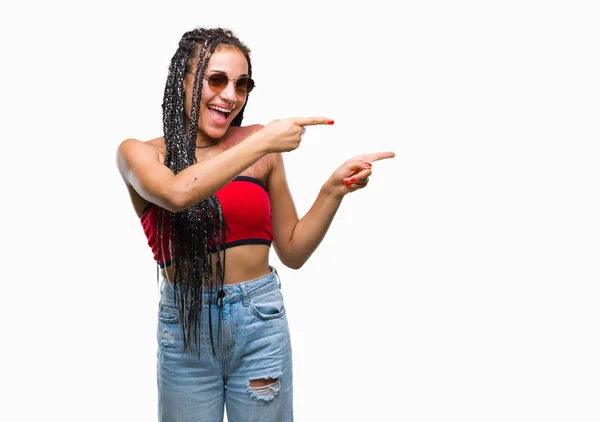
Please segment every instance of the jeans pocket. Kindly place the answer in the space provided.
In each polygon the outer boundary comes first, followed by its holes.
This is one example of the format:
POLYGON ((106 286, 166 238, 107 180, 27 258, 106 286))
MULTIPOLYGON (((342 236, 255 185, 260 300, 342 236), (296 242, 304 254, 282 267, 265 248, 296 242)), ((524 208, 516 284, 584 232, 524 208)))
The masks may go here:
POLYGON ((258 317, 263 320, 270 320, 280 318, 285 315, 285 310, 282 293, 278 287, 268 292, 257 296, 251 297, 249 301, 252 312, 258 317))
POLYGON ((159 318, 161 322, 169 323, 178 322, 179 320, 179 311, 177 308, 171 307, 164 305, 160 304, 159 314, 159 318))

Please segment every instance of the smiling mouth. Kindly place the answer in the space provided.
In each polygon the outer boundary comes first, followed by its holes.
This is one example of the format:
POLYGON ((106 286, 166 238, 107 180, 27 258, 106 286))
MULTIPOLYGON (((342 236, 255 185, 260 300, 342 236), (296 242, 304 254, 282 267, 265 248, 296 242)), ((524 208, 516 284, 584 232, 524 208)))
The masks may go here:
POLYGON ((233 109, 229 109, 222 107, 214 105, 209 105, 207 106, 209 114, 214 122, 217 124, 222 125, 226 123, 233 109))

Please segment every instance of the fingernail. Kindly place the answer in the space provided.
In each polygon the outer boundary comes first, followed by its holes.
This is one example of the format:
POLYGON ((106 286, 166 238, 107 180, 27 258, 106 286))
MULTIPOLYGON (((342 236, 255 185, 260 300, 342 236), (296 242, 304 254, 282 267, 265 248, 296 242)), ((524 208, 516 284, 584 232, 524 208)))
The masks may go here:
POLYGON ((334 124, 334 120, 329 120, 328 123, 329 125, 333 125, 334 124))
POLYGON ((350 182, 352 182, 356 181, 356 178, 354 177, 353 176, 350 180, 350 182))
POLYGON ((373 165, 370 163, 366 162, 365 165, 366 167, 370 167, 373 165))

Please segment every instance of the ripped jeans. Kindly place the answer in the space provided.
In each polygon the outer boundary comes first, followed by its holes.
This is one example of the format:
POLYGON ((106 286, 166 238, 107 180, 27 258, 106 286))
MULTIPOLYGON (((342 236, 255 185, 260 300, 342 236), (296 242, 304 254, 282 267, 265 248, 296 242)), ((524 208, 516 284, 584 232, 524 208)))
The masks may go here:
POLYGON ((272 267, 272 272, 260 278, 242 283, 224 286, 223 306, 221 318, 216 303, 216 291, 212 293, 212 323, 216 357, 213 355, 208 326, 208 290, 204 294, 204 305, 201 316, 200 356, 196 344, 191 342, 191 354, 183 349, 183 341, 180 330, 179 312, 174 303, 174 285, 166 280, 162 281, 157 330, 158 351, 157 356, 158 409, 159 422, 222 422, 226 406, 228 422, 284 422, 293 421, 292 399, 292 358, 290 337, 281 290, 281 285, 276 270, 272 267), (221 324, 220 339, 217 333, 219 319, 221 324))

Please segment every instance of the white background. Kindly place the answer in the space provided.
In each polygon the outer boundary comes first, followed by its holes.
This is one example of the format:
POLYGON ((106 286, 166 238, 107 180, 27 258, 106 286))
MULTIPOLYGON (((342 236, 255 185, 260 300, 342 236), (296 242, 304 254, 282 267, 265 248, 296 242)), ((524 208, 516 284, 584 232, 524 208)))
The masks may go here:
POLYGON ((335 119, 335 125, 309 128, 300 149, 285 155, 288 177, 299 213, 307 212, 323 182, 343 161, 359 153, 394 150, 397 158, 375 163, 369 188, 347 196, 321 247, 298 272, 281 266, 273 252, 272 264, 279 268, 292 336, 294 358, 295 418, 299 421, 600 421, 600 287, 599 111, 600 107, 599 15, 592 1, 439 1, 339 3, 303 0, 292 4, 231 1, 147 2, 25 2, 1 12, 2 171, 3 317, 0 420, 8 421, 156 421, 155 335, 158 294, 154 261, 115 165, 115 149, 124 138, 150 139, 162 135, 161 103, 169 63, 182 33, 196 26, 229 26, 251 47, 256 90, 251 95, 243 123, 267 123, 276 118, 319 115, 335 119))

